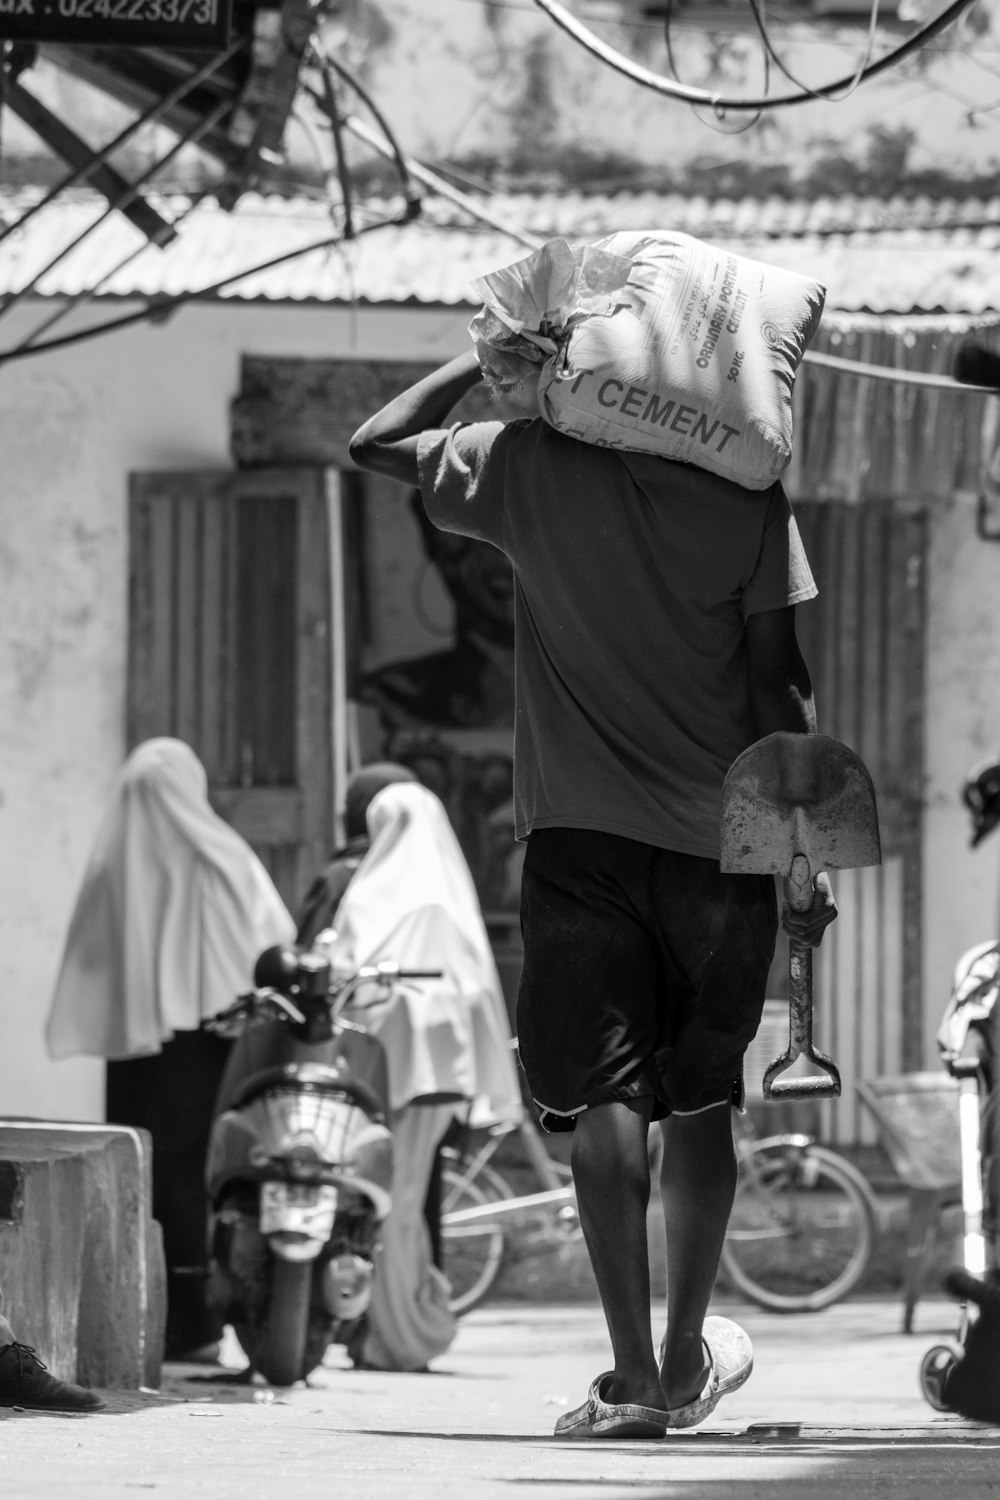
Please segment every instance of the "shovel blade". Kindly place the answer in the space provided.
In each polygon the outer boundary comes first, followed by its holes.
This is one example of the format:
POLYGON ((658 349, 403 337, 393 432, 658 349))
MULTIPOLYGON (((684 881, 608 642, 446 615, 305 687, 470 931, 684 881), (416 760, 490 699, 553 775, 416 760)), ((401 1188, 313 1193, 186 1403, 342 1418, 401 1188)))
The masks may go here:
POLYGON ((843 743, 826 735, 777 732, 755 742, 734 761, 723 786, 720 847, 722 871, 737 873, 770 873, 787 876, 796 854, 806 857, 811 871, 878 865, 881 855, 875 794, 871 777, 861 759, 843 743))

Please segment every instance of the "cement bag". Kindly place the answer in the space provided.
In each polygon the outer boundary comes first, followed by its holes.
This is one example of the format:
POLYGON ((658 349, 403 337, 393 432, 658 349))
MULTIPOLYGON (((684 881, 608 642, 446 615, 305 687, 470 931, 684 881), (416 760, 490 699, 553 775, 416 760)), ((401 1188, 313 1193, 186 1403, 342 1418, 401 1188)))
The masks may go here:
POLYGON ((651 453, 698 465, 753 489, 765 489, 785 470, 791 456, 793 384, 796 370, 820 320, 826 290, 812 279, 712 247, 684 233, 621 232, 574 250, 565 239, 552 240, 530 256, 473 282, 485 305, 469 325, 485 380, 498 392, 537 378, 539 411, 556 429, 593 444, 651 453))

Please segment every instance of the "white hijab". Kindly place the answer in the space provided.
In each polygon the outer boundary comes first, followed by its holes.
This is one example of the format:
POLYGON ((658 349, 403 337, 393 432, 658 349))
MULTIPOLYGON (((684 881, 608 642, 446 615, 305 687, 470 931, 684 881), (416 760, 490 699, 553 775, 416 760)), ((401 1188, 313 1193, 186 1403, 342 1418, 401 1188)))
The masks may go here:
POLYGON ((96 841, 69 926, 47 1028, 48 1049, 54 1058, 83 1054, 117 1058, 156 1053, 175 1031, 192 1030, 250 987, 256 956, 268 945, 294 941, 295 925, 260 860, 241 836, 210 808, 205 770, 190 747, 176 739, 158 738, 144 742, 129 756, 117 778, 110 807, 96 841))
POLYGON ((442 802, 430 791, 417 783, 398 783, 386 787, 373 798, 366 814, 372 844, 346 891, 335 915, 336 942, 331 953, 338 968, 352 969, 381 958, 393 959, 406 969, 443 969, 444 979, 401 990, 402 1002, 363 1016, 388 1049, 393 1106, 399 1108, 412 1099, 446 1092, 475 1100, 474 1124, 515 1123, 521 1120, 522 1108, 504 996, 471 875, 442 802))

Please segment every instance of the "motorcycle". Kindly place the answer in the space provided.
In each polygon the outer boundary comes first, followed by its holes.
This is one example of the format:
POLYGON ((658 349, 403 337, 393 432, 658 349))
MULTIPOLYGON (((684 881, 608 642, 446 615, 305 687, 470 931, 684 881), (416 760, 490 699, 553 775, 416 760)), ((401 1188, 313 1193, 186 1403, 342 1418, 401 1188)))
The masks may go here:
POLYGON ((329 1344, 349 1341, 370 1303, 380 1225, 390 1211, 393 1158, 386 1057, 378 1038, 341 1013, 363 990, 384 1001, 401 982, 440 977, 436 971, 405 971, 385 960, 346 976, 335 974, 329 956, 335 935, 322 933, 312 951, 270 947, 256 961, 253 989, 202 1027, 235 1042, 221 1084, 207 1155, 206 1182, 210 1205, 207 1302, 234 1330, 253 1371, 275 1386, 289 1386, 319 1366, 329 1344))
MULTIPOLYGON (((1000 1423, 1000 1156, 998 1055, 1000 1051, 1000 940, 995 938, 966 950, 956 965, 951 995, 936 1038, 941 1061, 959 1086, 958 1103, 962 1207, 964 1219, 963 1264, 949 1272, 944 1285, 960 1304, 959 1328, 954 1342, 932 1346, 924 1355, 920 1369, 921 1391, 934 1410, 954 1412, 976 1421, 1000 1423)), ((961 792, 972 821, 972 847, 976 847, 1000 822, 1000 762, 991 759, 972 767, 961 792)))

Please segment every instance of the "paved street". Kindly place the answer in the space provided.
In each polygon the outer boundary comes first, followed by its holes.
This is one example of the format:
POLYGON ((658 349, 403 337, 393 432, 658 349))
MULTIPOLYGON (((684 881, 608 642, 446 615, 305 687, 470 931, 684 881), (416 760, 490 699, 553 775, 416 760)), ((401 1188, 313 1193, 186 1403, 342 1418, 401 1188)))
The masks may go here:
MULTIPOLYGON (((956 1329, 956 1308, 943 1300, 920 1303, 914 1336, 900 1335, 898 1302, 864 1300, 793 1320, 720 1303, 717 1310, 739 1317, 754 1338, 757 1366, 749 1384, 723 1403, 704 1428, 661 1442, 571 1445, 550 1436, 556 1416, 582 1398, 590 1379, 608 1365, 608 1343, 597 1306, 494 1303, 470 1315, 433 1374, 393 1376, 352 1371, 338 1348, 308 1387, 276 1393, 232 1380, 201 1379, 193 1367, 168 1366, 160 1394, 109 1395, 109 1413, 88 1418, 0 1410, 3 1500, 120 1500, 153 1489, 169 1500, 208 1495, 215 1500, 329 1500, 416 1500, 457 1497, 551 1500, 668 1500, 681 1495, 711 1500, 782 1495, 867 1497, 940 1496, 944 1500, 1000 1495, 1000 1431, 935 1414, 920 1396, 917 1371, 924 1350, 956 1329)), ((226 1350, 236 1374, 238 1352, 226 1350)))

